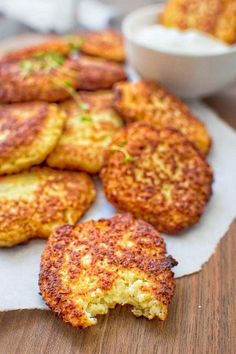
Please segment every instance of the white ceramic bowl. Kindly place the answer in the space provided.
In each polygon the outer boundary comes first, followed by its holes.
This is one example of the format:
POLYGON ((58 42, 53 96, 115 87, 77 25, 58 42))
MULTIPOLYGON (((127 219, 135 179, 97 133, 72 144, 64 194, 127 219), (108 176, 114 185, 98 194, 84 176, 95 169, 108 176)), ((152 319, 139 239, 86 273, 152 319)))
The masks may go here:
POLYGON ((182 97, 189 98, 194 98, 208 95, 220 90, 236 80, 236 45, 228 53, 204 55, 198 54, 176 54, 170 53, 165 50, 155 50, 139 43, 135 39, 134 34, 140 26, 156 24, 159 15, 163 8, 162 4, 145 7, 137 10, 126 17, 123 23, 122 28, 125 39, 125 43, 128 60, 134 69, 139 73, 142 78, 160 82, 170 89, 173 92, 182 97))

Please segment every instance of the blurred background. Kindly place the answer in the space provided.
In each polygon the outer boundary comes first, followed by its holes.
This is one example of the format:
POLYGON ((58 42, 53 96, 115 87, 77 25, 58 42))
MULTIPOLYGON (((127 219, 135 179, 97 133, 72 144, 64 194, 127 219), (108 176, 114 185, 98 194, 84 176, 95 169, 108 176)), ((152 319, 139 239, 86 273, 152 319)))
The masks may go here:
POLYGON ((152 0, 0 0, 0 40, 11 36, 27 32, 58 33, 62 33, 81 28, 94 29, 100 29, 109 25, 114 27, 119 28, 122 18, 133 9, 155 3, 159 3, 164 1, 152 0))

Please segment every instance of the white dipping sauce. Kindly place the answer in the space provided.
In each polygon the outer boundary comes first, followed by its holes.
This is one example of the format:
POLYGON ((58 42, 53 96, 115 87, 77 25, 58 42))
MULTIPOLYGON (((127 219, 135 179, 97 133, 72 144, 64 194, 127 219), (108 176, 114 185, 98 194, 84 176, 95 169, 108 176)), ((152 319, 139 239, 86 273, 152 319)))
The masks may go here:
POLYGON ((164 26, 156 24, 139 28, 135 34, 135 40, 139 43, 148 47, 155 50, 161 50, 170 52, 174 53, 195 54, 212 54, 223 53, 227 52, 231 50, 230 46, 208 35, 194 30, 190 30, 182 31, 176 29, 164 27, 164 26))

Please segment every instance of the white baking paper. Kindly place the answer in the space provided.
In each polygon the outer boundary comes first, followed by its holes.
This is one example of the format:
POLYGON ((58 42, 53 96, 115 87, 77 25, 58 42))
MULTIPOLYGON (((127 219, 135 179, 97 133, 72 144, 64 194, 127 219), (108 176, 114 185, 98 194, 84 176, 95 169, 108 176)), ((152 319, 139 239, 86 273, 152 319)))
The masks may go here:
MULTIPOLYGON (((236 215, 236 133, 227 125, 211 110, 205 105, 199 102, 191 102, 190 107, 195 113, 199 117, 204 121, 213 139, 213 146, 209 157, 209 161, 214 168, 215 181, 213 187, 213 195, 204 215, 199 224, 189 230, 180 236, 164 236, 167 244, 168 253, 177 259, 179 264, 174 270, 177 278, 178 277, 199 271, 201 267, 209 258, 213 254, 217 244, 226 231, 236 215)), ((29 243, 15 247, 11 249, 0 249, 0 310, 28 309, 37 308, 41 309, 46 308, 38 292, 38 279, 40 256, 46 241, 40 240, 31 240, 29 243)), ((100 182, 96 180, 98 195, 96 201, 82 220, 95 219, 102 217, 109 217, 114 214, 114 209, 106 200, 101 189, 100 182)))

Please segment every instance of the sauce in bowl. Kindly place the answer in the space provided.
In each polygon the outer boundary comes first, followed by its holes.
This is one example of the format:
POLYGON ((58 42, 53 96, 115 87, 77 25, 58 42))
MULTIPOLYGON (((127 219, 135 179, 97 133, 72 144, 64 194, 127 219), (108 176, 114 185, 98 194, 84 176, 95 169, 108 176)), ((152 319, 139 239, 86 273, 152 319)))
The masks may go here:
POLYGON ((213 37, 195 30, 191 30, 181 31, 177 29, 169 28, 163 26, 158 24, 153 25, 145 26, 138 28, 134 36, 135 41, 140 44, 152 49, 166 51, 178 54, 180 53, 196 55, 211 54, 216 54, 225 53, 230 51, 232 47, 218 40, 213 37))

